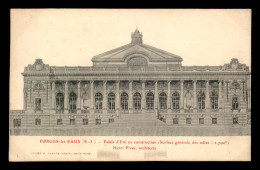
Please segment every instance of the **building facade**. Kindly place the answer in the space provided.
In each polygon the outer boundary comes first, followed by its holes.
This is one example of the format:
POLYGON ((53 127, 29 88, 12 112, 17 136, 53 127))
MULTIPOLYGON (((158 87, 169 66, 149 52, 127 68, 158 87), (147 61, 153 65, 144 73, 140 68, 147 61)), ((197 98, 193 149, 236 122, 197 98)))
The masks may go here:
POLYGON ((235 58, 231 59, 231 62, 220 66, 182 66, 182 58, 178 56, 143 43, 142 35, 137 29, 131 36, 132 39, 131 43, 93 57, 92 60, 94 66, 84 67, 62 67, 50 66, 46 64, 40 59, 36 59, 35 63, 27 66, 22 74, 24 77, 24 110, 10 111, 10 125, 12 128, 47 127, 58 127, 96 125, 112 123, 122 119, 136 115, 143 115, 144 118, 154 117, 162 121, 168 125, 196 125, 203 124, 207 125, 220 124, 248 124, 250 119, 251 111, 251 74, 248 66, 242 64, 235 58))

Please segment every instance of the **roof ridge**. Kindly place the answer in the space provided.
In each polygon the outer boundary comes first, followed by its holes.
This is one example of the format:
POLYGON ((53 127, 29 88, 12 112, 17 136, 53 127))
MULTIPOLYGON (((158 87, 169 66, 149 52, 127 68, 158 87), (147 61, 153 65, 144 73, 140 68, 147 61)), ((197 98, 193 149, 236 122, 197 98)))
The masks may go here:
POLYGON ((93 56, 92 60, 93 59, 98 58, 102 56, 110 54, 114 52, 122 49, 131 45, 132 44, 127 44, 119 47, 106 52, 104 52, 100 54, 93 56))
MULTIPOLYGON (((130 48, 126 48, 124 49, 123 49, 119 51, 118 52, 113 54, 109 57, 107 58, 110 58, 124 51, 129 49, 130 48)), ((129 47, 132 48, 134 46, 129 47)))
MULTIPOLYGON (((152 52, 166 59, 167 59, 167 58, 163 56, 160 54, 159 54, 152 50, 150 50, 152 52)), ((144 48, 147 50, 149 49, 146 49, 144 45, 143 48, 144 48)))
POLYGON ((180 58, 178 59, 183 59, 181 57, 177 55, 166 51, 152 46, 147 44, 143 44, 141 45, 145 46, 149 48, 152 48, 153 49, 161 52, 165 54, 171 55, 172 56, 180 58))

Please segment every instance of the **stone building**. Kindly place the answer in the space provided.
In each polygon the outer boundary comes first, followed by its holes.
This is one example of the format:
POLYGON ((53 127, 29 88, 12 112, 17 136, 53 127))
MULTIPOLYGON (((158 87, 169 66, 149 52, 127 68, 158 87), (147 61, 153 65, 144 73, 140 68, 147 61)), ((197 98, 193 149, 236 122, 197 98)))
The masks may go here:
POLYGON ((111 123, 119 121, 127 121, 132 117, 141 117, 145 119, 158 119, 169 125, 196 125, 203 124, 211 126, 215 124, 247 124, 250 118, 251 98, 251 81, 249 67, 244 64, 239 63, 238 59, 233 58, 230 63, 219 66, 182 66, 183 59, 179 56, 170 53, 143 43, 142 35, 137 29, 131 36, 132 40, 131 43, 101 54, 97 55, 92 58, 93 66, 83 67, 62 67, 50 66, 46 64, 40 59, 36 59, 35 63, 27 66, 22 74, 24 77, 24 110, 10 111, 10 124, 12 128, 28 127, 66 127, 71 126, 80 127, 111 123))

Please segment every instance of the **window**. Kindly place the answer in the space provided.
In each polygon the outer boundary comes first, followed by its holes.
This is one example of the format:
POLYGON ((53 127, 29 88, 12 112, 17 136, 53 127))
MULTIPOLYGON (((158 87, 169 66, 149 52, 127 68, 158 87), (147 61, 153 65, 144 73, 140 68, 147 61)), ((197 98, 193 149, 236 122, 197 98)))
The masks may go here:
POLYGON ((35 119, 35 125, 41 125, 41 119, 35 119))
POLYGON ((56 96, 56 112, 59 113, 63 113, 64 107, 64 97, 62 93, 58 93, 56 96))
POLYGON ((135 110, 140 110, 141 108, 141 94, 137 92, 136 92, 133 97, 134 107, 135 110))
POLYGON ((235 95, 232 99, 232 108, 233 110, 237 110, 238 108, 238 97, 236 96, 235 95))
POLYGON ((114 118, 109 118, 109 123, 113 123, 114 122, 114 118))
POLYGON ((14 119, 14 127, 21 127, 21 119, 14 119))
POLYGON ((75 113, 76 111, 76 106, 77 98, 76 94, 72 92, 71 94, 70 92, 69 99, 69 113, 75 113))
POLYGON ((88 119, 83 119, 83 125, 88 125, 88 119))
POLYGON ((126 110, 128 110, 128 94, 124 92, 121 94, 121 109, 126 110))
POLYGON ((238 124, 238 117, 234 117, 233 120, 233 124, 238 124))
POLYGON ((218 96, 217 91, 213 91, 210 95, 210 101, 212 110, 213 109, 218 109, 218 96))
POLYGON ((198 94, 198 108, 201 109, 205 109, 205 96, 204 92, 200 91, 198 94))
POLYGON ((57 119, 57 125, 62 125, 62 119, 57 119))
POLYGON ((160 93, 159 99, 160 109, 167 109, 167 98, 166 93, 162 92, 163 93, 160 93))
POLYGON ((172 95, 172 108, 175 109, 179 109, 179 105, 180 97, 178 92, 174 92, 172 95))
POLYGON ((204 118, 199 118, 199 124, 204 124, 204 118))
POLYGON ((191 118, 186 118, 186 124, 191 124, 191 118))
POLYGON ((153 110, 154 108, 154 94, 151 92, 149 92, 146 97, 146 100, 147 110, 153 110))
POLYGON ((212 118, 212 124, 217 124, 217 118, 212 118))
POLYGON ((70 119, 70 125, 75 125, 75 119, 70 119))
POLYGON ((101 119, 96 119, 96 125, 100 125, 101 123, 101 119))
POLYGON ((108 94, 108 106, 109 110, 115 110, 115 94, 111 92, 111 93, 108 94))
POLYGON ((36 111, 40 111, 41 109, 41 98, 36 98, 35 101, 35 109, 36 111))
POLYGON ((178 118, 173 118, 173 124, 178 124, 178 118))
POLYGON ((102 108, 102 99, 103 101, 102 94, 100 93, 96 93, 95 96, 95 107, 97 110, 101 110, 102 108))

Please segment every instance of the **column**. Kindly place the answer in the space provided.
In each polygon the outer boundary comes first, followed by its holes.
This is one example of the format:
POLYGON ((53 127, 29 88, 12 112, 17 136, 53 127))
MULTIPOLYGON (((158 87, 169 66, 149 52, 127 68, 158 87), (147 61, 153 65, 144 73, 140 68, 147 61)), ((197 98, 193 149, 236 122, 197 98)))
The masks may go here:
POLYGON ((120 92, 119 85, 120 81, 116 81, 116 104, 115 102, 116 112, 117 116, 119 116, 120 108, 120 92))
POLYGON ((249 79, 247 79, 247 84, 246 88, 247 92, 247 95, 248 109, 252 110, 251 109, 251 80, 249 79))
POLYGON ((240 107, 239 105, 240 111, 240 113, 245 113, 246 111, 246 106, 245 95, 244 97, 245 93, 245 82, 246 81, 242 80, 238 83, 240 83, 240 102, 239 100, 240 104, 240 107))
POLYGON ((206 112, 210 112, 210 104, 209 91, 209 80, 206 80, 206 102, 205 100, 206 108, 206 112))
POLYGON ((103 113, 107 113, 107 87, 106 86, 107 82, 105 79, 103 82, 103 113))
POLYGON ((81 113, 81 81, 76 82, 78 83, 77 86, 77 113, 81 113))
POLYGON ((90 114, 93 114, 94 112, 94 82, 92 79, 90 82, 90 91, 91 89, 90 98, 90 114))
POLYGON ((131 80, 129 80, 129 104, 128 102, 129 109, 129 113, 133 113, 133 96, 132 85, 133 81, 131 80))
POLYGON ((141 101, 142 113, 145 113, 146 109, 145 95, 145 81, 141 81, 142 85, 142 100, 141 101))
POLYGON ((157 111, 158 107, 158 82, 159 81, 155 80, 155 88, 154 101, 154 107, 157 111))
POLYGON ((196 86, 197 80, 193 80, 193 112, 195 112, 196 114, 197 110, 197 93, 196 86))
POLYGON ((26 80, 24 80, 24 90, 23 88, 24 94, 24 102, 23 100, 24 104, 23 102, 24 106, 23 104, 23 110, 26 110, 27 108, 27 92, 28 86, 27 88, 28 85, 26 80))
POLYGON ((52 81, 52 98, 51 102, 52 100, 51 105, 51 109, 52 113, 56 113, 56 112, 55 108, 56 110, 55 104, 55 81, 52 81))
POLYGON ((180 80, 180 92, 181 90, 180 95, 180 112, 183 113, 184 113, 184 99, 183 92, 184 94, 183 88, 184 80, 180 80))
POLYGON ((51 87, 51 81, 48 81, 48 100, 49 108, 51 108, 51 103, 52 97, 51 90, 52 92, 51 87))
POLYGON ((227 112, 231 112, 231 104, 229 98, 230 100, 229 91, 229 81, 227 80, 228 81, 224 81, 224 87, 225 93, 224 91, 225 97, 223 98, 226 98, 222 101, 225 101, 223 103, 224 111, 227 112))
POLYGON ((170 113, 171 111, 171 90, 170 89, 171 83, 170 79, 168 82, 167 80, 167 86, 168 84, 167 89, 167 112, 170 113))
POLYGON ((68 113, 68 81, 65 81, 65 86, 64 99, 64 113, 68 113))
POLYGON ((222 105, 222 80, 217 81, 219 82, 219 90, 218 103, 218 108, 221 113, 222 105))

